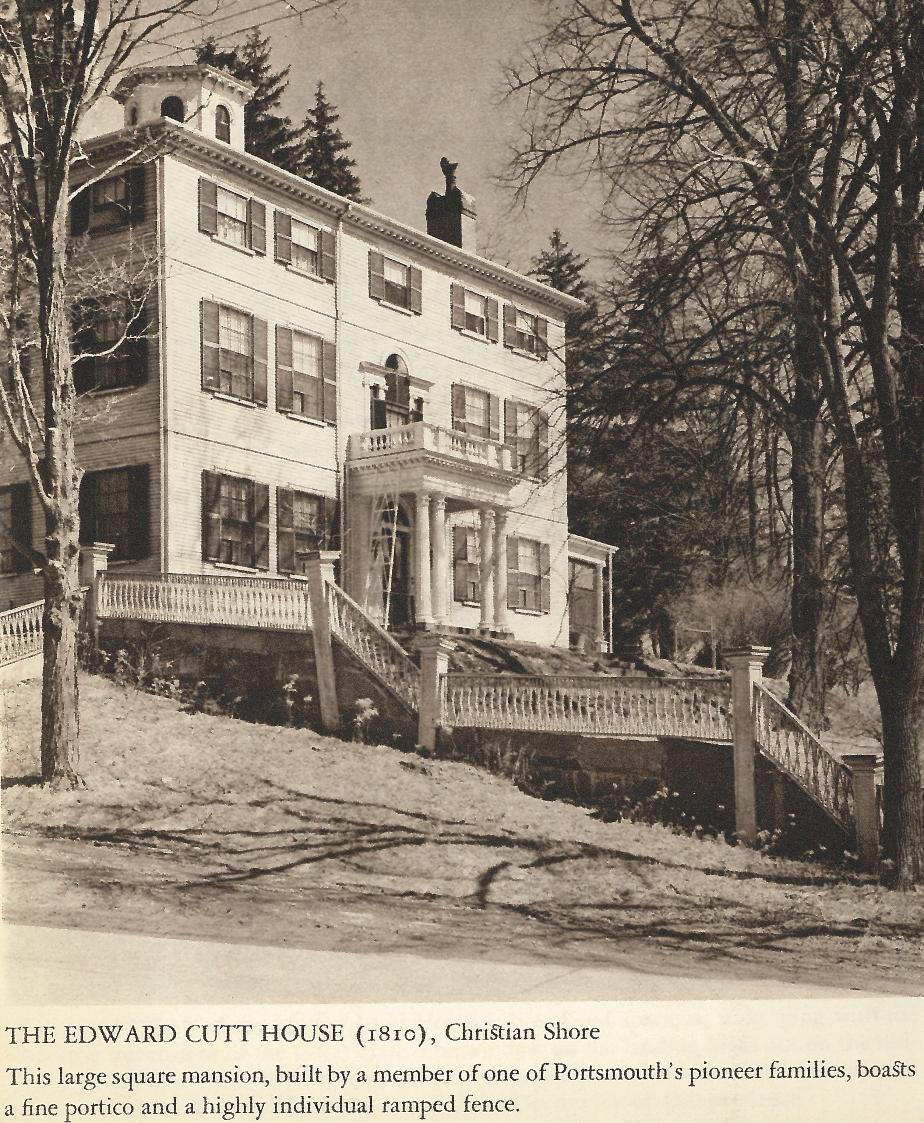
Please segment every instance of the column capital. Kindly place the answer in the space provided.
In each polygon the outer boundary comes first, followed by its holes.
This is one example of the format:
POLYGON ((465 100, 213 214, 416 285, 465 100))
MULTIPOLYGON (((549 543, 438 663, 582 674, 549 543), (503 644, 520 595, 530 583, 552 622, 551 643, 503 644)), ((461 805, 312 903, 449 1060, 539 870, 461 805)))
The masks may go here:
POLYGON ((851 772, 874 772, 878 766, 879 758, 874 754, 846 754, 841 757, 842 763, 849 768, 851 772))
POLYGON ((771 653, 769 647, 754 645, 749 645, 723 652, 723 659, 731 667, 762 667, 771 653))
POLYGON ((426 493, 429 495, 432 505, 436 507, 439 510, 445 510, 446 501, 446 497, 444 493, 426 493))
POLYGON ((433 656, 443 654, 447 656, 456 649, 457 645, 447 636, 434 632, 422 634, 416 638, 416 646, 421 655, 433 656))

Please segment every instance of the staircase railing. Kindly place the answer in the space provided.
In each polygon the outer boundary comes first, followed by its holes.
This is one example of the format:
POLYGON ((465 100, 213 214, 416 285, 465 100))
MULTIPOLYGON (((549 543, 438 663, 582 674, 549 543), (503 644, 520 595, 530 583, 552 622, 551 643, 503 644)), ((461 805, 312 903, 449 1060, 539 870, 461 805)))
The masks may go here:
POLYGON ((7 665, 40 653, 43 648, 43 636, 42 621, 44 601, 38 600, 0 613, 0 665, 7 665))
POLYGON ((418 668, 399 644, 385 631, 371 620, 362 608, 337 585, 327 582, 326 593, 331 632, 403 703, 415 713, 420 709, 420 674, 418 668))
POLYGON ((172 574, 116 577, 104 572, 99 578, 98 615, 102 618, 125 619, 164 623, 179 623, 290 631, 307 631, 312 624, 307 585, 299 581, 212 575, 172 574))
POLYGON ((823 745, 813 733, 762 684, 757 684, 754 691, 753 712, 755 739, 761 751, 770 759, 837 823, 848 831, 854 829, 853 780, 851 770, 823 745))
POLYGON ((445 676, 442 721, 448 726, 634 736, 663 736, 688 737, 713 741, 731 741, 730 686, 727 679, 682 679, 658 680, 645 677, 469 674, 451 673, 445 676))

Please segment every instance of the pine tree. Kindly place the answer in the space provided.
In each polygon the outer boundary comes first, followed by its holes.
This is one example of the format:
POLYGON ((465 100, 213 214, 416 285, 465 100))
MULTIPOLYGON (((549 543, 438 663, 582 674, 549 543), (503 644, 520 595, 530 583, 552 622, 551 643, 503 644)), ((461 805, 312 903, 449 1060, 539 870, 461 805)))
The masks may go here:
POLYGON ((244 42, 226 49, 220 49, 214 39, 208 39, 197 48, 197 59, 200 63, 228 71, 236 78, 253 86, 255 92, 245 108, 244 118, 246 150, 284 170, 299 174, 305 152, 304 146, 307 126, 294 127, 290 118, 279 112, 280 103, 288 85, 289 67, 274 72, 270 63, 270 41, 255 29, 244 42))
POLYGON ((320 186, 356 202, 369 202, 362 195, 361 183, 355 172, 355 160, 348 155, 351 145, 346 141, 337 125, 339 114, 336 107, 325 96, 323 82, 317 84, 315 106, 306 113, 303 129, 306 137, 304 160, 298 170, 300 175, 320 186))

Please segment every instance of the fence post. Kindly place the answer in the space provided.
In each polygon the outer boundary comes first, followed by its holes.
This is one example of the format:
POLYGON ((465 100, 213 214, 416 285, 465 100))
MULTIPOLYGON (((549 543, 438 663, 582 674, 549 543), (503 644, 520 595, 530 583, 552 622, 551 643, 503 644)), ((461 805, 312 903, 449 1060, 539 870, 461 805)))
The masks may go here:
POLYGON ((732 683, 734 792, 735 802, 735 833, 739 840, 752 846, 756 839, 758 827, 757 816, 756 771, 755 763, 756 749, 754 733, 753 706, 754 687, 761 682, 763 665, 769 654, 769 648, 753 646, 725 652, 723 656, 731 671, 732 683))
POLYGON ((456 645, 444 636, 436 634, 425 634, 418 637, 417 644, 420 655, 420 702, 418 720, 418 744, 432 752, 436 749, 437 735, 441 722, 442 699, 441 682, 443 676, 447 673, 449 655, 456 645))
POLYGON ((311 625, 322 730, 330 735, 340 730, 340 714, 336 688, 336 682, 326 590, 326 585, 333 576, 332 560, 320 551, 313 551, 307 558, 308 589, 311 613, 311 625))
POLYGON ((79 584, 88 588, 84 604, 85 626, 89 634, 92 654, 97 655, 99 651, 99 578, 108 568, 108 558, 115 548, 115 544, 99 542, 80 545, 79 564, 79 584))
POLYGON ((857 849, 859 868, 866 872, 875 872, 879 867, 879 816, 876 797, 876 774, 877 758, 874 754, 843 755, 842 762, 852 773, 853 798, 857 849))

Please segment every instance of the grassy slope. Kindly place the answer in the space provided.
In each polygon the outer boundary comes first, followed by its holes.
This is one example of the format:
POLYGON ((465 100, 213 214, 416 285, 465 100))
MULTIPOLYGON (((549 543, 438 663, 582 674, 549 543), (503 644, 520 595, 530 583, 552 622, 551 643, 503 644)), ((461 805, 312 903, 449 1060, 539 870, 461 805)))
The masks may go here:
POLYGON ((53 795, 25 780, 37 770, 38 683, 27 683, 9 692, 0 718, 11 735, 4 764, 8 919, 331 947, 365 947, 503 958, 633 962, 661 955, 668 970, 758 973, 921 992, 924 893, 900 897, 869 883, 837 881, 815 868, 639 825, 599 823, 578 807, 532 799, 502 780, 470 767, 322 737, 310 731, 272 728, 181 711, 175 702, 122 689, 100 678, 81 681, 82 765, 87 791, 53 795))

